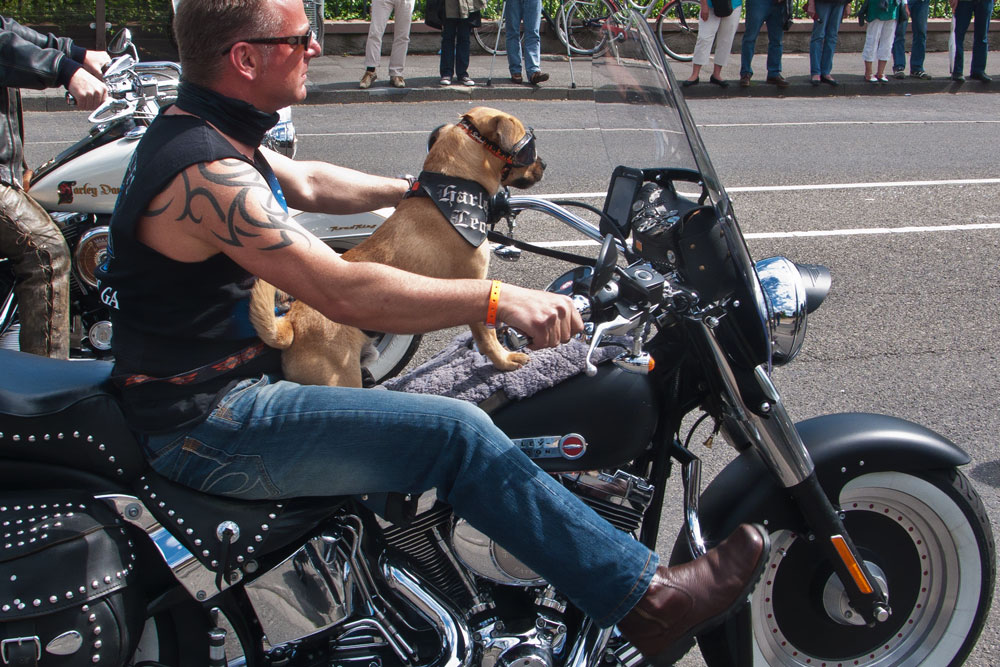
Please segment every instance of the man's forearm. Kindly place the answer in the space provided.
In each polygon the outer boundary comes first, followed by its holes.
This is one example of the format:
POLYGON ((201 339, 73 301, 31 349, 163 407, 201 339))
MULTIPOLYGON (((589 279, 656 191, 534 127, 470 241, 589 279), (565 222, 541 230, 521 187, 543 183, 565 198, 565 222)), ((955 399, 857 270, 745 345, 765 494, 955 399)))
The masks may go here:
POLYGON ((304 162, 295 164, 306 169, 305 187, 300 191, 285 192, 289 205, 301 210, 346 214, 363 212, 397 205, 406 191, 408 183, 402 179, 382 177, 322 162, 304 162))

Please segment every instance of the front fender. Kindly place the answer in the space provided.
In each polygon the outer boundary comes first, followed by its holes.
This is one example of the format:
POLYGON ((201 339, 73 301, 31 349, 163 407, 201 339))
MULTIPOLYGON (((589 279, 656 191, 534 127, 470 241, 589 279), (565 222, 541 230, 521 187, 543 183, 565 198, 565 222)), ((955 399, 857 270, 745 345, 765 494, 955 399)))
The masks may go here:
MULTIPOLYGON (((820 483, 833 503, 837 506, 840 489, 846 481, 865 473, 888 471, 917 471, 966 465, 970 460, 969 455, 945 437, 915 423, 889 416, 861 413, 842 413, 821 416, 798 423, 796 427, 813 460, 820 483)), ((706 542, 714 543, 724 538, 740 523, 750 521, 765 523, 771 531, 781 528, 797 529, 802 527, 802 519, 786 491, 769 471, 753 449, 744 452, 726 467, 706 488, 700 499, 700 519, 706 542)))

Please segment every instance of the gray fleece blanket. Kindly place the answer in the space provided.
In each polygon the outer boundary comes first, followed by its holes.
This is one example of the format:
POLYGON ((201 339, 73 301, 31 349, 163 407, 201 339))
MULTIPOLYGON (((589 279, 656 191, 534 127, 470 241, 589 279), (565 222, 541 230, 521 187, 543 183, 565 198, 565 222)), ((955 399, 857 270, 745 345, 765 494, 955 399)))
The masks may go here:
MULTIPOLYGON (((497 371, 489 360, 476 349, 470 331, 459 335, 447 346, 428 361, 405 374, 386 381, 378 387, 397 391, 442 395, 482 405, 489 399, 489 404, 498 405, 514 400, 524 399, 540 391, 556 385, 585 370, 587 345, 576 339, 558 347, 530 352, 530 361, 520 369, 508 372, 497 371)), ((594 363, 601 363, 622 352, 622 347, 612 345, 599 348, 595 353, 594 363)))

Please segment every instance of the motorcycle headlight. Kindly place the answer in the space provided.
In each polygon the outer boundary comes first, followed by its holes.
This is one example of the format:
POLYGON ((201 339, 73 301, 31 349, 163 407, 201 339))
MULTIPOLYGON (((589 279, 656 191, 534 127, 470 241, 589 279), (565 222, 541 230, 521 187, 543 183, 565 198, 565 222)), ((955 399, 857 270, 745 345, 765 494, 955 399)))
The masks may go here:
POLYGON ((774 365, 782 365, 792 360, 800 350, 806 333, 807 311, 807 296, 805 284, 797 266, 785 257, 772 257, 757 262, 755 266, 764 294, 767 310, 767 318, 772 340, 772 360, 774 365))

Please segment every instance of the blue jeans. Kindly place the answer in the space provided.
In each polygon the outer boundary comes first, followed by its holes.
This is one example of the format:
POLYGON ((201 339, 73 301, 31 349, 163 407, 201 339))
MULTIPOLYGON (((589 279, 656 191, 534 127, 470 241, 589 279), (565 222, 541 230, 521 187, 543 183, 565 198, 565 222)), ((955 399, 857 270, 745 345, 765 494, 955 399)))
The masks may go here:
POLYGON ((657 555, 627 534, 612 527, 521 452, 479 409, 468 403, 441 397, 380 390, 301 385, 266 377, 240 382, 221 400, 207 420, 187 432, 151 437, 145 448, 154 468, 166 477, 205 492, 247 499, 353 495, 390 492, 418 494, 433 488, 454 511, 556 587, 589 616, 605 627, 616 623, 637 603, 648 587, 658 561, 657 555))
POLYGON ((904 70, 906 65, 905 50, 905 36, 907 21, 912 24, 912 38, 910 62, 910 72, 912 73, 924 71, 924 63, 926 50, 927 28, 930 0, 908 0, 908 8, 909 20, 904 13, 898 18, 892 50, 894 70, 904 70))
POLYGON ((470 19, 444 18, 442 29, 442 40, 440 64, 440 76, 450 78, 457 75, 458 80, 467 77, 470 58, 470 42, 472 26, 470 19))
POLYGON ((527 78, 540 70, 540 42, 541 0, 507 0, 505 7, 506 50, 510 74, 520 74, 522 70, 522 48, 527 78), (522 22, 523 22, 523 41, 519 35, 522 22))
POLYGON ((955 58, 952 70, 953 74, 962 74, 964 67, 964 48, 963 43, 970 21, 974 18, 974 32, 972 48, 972 59, 970 71, 973 74, 985 73, 988 50, 988 40, 987 35, 994 4, 993 0, 959 0, 954 11, 955 23, 955 37, 956 43, 955 58))
POLYGON ((818 18, 814 21, 810 44, 810 72, 812 76, 828 76, 832 73, 833 60, 838 40, 839 31, 843 16, 844 5, 824 2, 817 2, 814 7, 818 18))
POLYGON ((751 63, 754 55, 756 42, 762 27, 766 22, 768 39, 767 62, 767 75, 771 77, 781 75, 781 60, 783 49, 783 24, 784 2, 776 3, 772 0, 750 0, 746 3, 745 24, 745 30, 741 47, 741 76, 753 74, 751 63))

